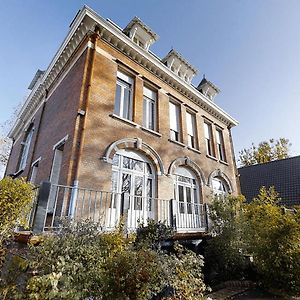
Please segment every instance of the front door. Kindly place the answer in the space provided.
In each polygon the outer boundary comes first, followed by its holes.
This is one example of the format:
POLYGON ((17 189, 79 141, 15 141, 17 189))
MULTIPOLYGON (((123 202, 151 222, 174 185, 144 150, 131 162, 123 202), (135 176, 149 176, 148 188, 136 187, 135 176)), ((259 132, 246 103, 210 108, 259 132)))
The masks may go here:
POLYGON ((146 223, 147 219, 154 217, 154 209, 153 188, 154 173, 149 162, 146 161, 140 156, 135 153, 123 150, 118 152, 114 158, 112 172, 113 170, 112 183, 112 191, 118 195, 115 199, 115 203, 112 203, 111 210, 114 216, 114 222, 117 223, 120 219, 122 212, 127 218, 127 224, 128 229, 136 229, 139 223, 146 223))
POLYGON ((191 231, 196 229, 200 227, 200 203, 199 199, 200 193, 196 181, 196 179, 193 174, 184 168, 178 168, 176 171, 175 193, 175 197, 177 205, 177 212, 176 225, 178 231, 191 231))

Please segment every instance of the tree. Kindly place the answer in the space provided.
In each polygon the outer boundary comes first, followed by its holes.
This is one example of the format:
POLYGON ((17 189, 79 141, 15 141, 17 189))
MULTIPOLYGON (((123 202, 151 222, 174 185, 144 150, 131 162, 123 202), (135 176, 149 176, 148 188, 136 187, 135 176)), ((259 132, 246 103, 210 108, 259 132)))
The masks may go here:
POLYGON ((268 188, 262 187, 257 197, 250 203, 243 202, 237 197, 228 196, 222 201, 214 200, 210 208, 213 225, 213 229, 216 236, 210 240, 206 249, 205 261, 207 265, 214 267, 214 271, 218 273, 221 280, 238 279, 255 275, 255 278, 261 282, 264 286, 288 295, 300 295, 300 211, 294 210, 287 210, 283 207, 278 205, 279 201, 279 194, 275 191, 274 187, 268 188))
POLYGON ((238 280, 245 277, 246 270, 248 267, 247 260, 245 256, 244 247, 245 249, 243 236, 244 232, 243 207, 245 198, 242 196, 233 196, 229 195, 221 199, 217 197, 214 197, 209 210, 210 214, 212 238, 208 240, 205 250, 205 267, 207 279, 213 284, 219 283, 223 281, 232 280, 238 280))
POLYGON ((283 291, 288 294, 296 295, 300 295, 300 212, 296 210, 288 211, 276 204, 279 202, 279 194, 275 191, 274 186, 268 189, 262 187, 257 198, 256 198, 249 204, 245 205, 244 211, 247 229, 245 232, 245 238, 248 253, 253 256, 253 263, 260 278, 265 285, 274 289, 283 291))
POLYGON ((277 160, 288 158, 291 144, 288 139, 284 138, 279 138, 278 140, 272 139, 268 141, 263 141, 259 143, 257 147, 252 143, 252 146, 248 149, 244 149, 239 152, 239 160, 242 166, 248 166, 272 161, 277 160))

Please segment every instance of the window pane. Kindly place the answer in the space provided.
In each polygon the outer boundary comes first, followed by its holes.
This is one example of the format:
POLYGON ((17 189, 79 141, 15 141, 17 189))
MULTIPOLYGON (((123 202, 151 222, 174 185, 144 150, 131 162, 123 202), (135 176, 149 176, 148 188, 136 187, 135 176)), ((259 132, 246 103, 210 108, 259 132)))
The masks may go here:
POLYGON ((152 130, 155 130, 155 101, 152 100, 146 97, 144 97, 144 101, 143 108, 144 118, 143 122, 145 127, 152 130))
POLYGON ((191 114, 187 112, 186 116, 187 126, 187 133, 192 136, 194 136, 194 116, 191 114))
POLYGON ((190 214, 192 213, 192 208, 191 193, 191 189, 190 187, 186 187, 186 193, 187 209, 187 213, 190 214))
POLYGON ((179 107, 173 103, 170 102, 169 113, 170 111, 170 129, 174 130, 175 131, 179 132, 179 107))
POLYGON ((142 196, 143 184, 143 177, 137 176, 135 177, 134 188, 134 194, 135 198, 134 207, 135 210, 142 210, 142 204, 143 200, 142 196))
POLYGON ((115 114, 120 115, 120 110, 121 96, 122 90, 121 86, 120 86, 117 81, 116 91, 115 102, 115 111, 114 109, 115 114))
POLYGON ((19 169, 24 169, 26 167, 26 163, 29 152, 29 150, 33 133, 33 128, 31 127, 27 133, 25 140, 23 143, 22 150, 22 152, 20 160, 19 169))
POLYGON ((127 157, 123 157, 123 168, 132 169, 133 169, 133 161, 132 159, 127 157))
POLYGON ((122 179, 122 193, 130 193, 131 189, 131 175, 127 174, 123 174, 122 179))
POLYGON ((112 172, 112 184, 111 191, 112 189, 111 202, 110 207, 116 208, 117 193, 118 179, 118 173, 116 172, 112 172))
POLYGON ((118 166, 119 165, 119 161, 120 157, 118 154, 115 154, 113 158, 112 163, 114 166, 118 166))
POLYGON ((123 108, 123 109, 121 117, 131 120, 131 93, 130 89, 126 88, 124 90, 123 108))
POLYGON ((149 178, 147 181, 147 189, 148 205, 148 210, 151 211, 152 211, 153 203, 151 203, 155 200, 151 198, 153 197, 152 194, 152 179, 149 178))
POLYGON ((180 213, 184 213, 184 187, 180 185, 178 187, 179 207, 180 213))
POLYGON ((205 138, 208 139, 210 138, 210 134, 209 125, 206 123, 204 123, 204 130, 205 138))

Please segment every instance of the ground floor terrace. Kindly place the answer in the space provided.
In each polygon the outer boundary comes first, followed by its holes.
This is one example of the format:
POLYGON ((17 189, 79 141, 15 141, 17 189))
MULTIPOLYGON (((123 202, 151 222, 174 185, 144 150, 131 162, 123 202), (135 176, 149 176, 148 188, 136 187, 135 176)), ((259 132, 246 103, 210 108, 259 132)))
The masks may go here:
MULTIPOLYGON (((163 163, 158 154, 149 146, 130 148, 127 140, 121 148, 120 143, 111 145, 106 151, 106 155, 101 162, 103 166, 103 176, 108 183, 105 189, 100 189, 90 184, 88 188, 82 185, 80 181, 71 186, 59 184, 60 173, 62 168, 61 164, 63 153, 63 147, 61 146, 55 150, 50 180, 42 182, 36 189, 33 209, 30 219, 30 223, 33 231, 38 232, 54 230, 60 226, 62 218, 68 218, 74 220, 90 220, 99 224, 102 230, 109 231, 115 229, 122 219, 127 231, 135 231, 140 224, 146 225, 149 219, 164 223, 172 227, 178 233, 199 233, 208 231, 208 201, 214 194, 221 195, 232 192, 232 185, 227 175, 219 169, 212 170, 207 178, 196 162, 187 157, 179 157, 172 161, 166 172, 163 163)), ((138 141, 133 145, 137 146, 138 141)))

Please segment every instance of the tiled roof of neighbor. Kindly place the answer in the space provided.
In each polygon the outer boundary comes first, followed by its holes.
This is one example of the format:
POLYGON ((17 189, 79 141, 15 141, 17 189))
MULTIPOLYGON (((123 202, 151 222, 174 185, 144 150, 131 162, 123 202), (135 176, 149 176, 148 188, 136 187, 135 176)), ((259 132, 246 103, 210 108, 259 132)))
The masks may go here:
POLYGON ((296 156, 290 158, 274 161, 267 163, 244 167, 238 169, 240 176, 241 192, 246 197, 247 201, 251 201, 258 193, 261 186, 265 186, 267 187, 274 186, 276 190, 281 198, 281 203, 288 205, 293 205, 300 204, 300 156, 296 156))

